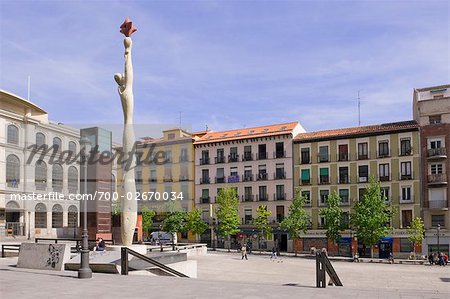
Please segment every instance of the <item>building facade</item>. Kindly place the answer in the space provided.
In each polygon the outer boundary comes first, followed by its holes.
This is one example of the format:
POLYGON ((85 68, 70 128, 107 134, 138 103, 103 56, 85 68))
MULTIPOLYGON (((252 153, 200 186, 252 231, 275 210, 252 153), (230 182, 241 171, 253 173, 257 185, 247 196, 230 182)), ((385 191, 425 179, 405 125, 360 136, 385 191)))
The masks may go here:
POLYGON ((79 131, 61 124, 53 123, 48 120, 48 113, 33 103, 9 92, 0 90, 0 239, 9 236, 21 236, 29 238, 38 237, 73 237, 78 234, 79 218, 79 202, 75 200, 69 200, 68 195, 79 193, 79 167, 78 160, 66 164, 60 160, 61 154, 77 153, 79 149, 79 131), (40 152, 33 155, 33 149, 35 145, 39 147, 45 145, 49 147, 56 146, 42 156, 40 152), (33 193, 37 197, 46 195, 47 200, 29 200, 33 193), (17 195, 22 198, 27 200, 17 200, 17 195))
MULTIPOLYGON (((275 228, 274 235, 268 241, 273 243, 274 237, 280 244, 281 250, 288 250, 288 234, 279 229, 279 224, 286 215, 293 196, 293 185, 292 142, 293 136, 305 131, 298 122, 218 132, 209 132, 194 142, 195 156, 195 206, 202 211, 204 220, 210 223, 211 227, 215 225, 215 212, 217 195, 221 188, 230 187, 236 187, 239 200, 239 213, 241 220, 241 234, 234 236, 236 241, 244 235, 251 239, 257 232, 253 224, 253 219, 257 217, 256 210, 261 205, 266 205, 268 210, 271 211, 270 221, 275 228)), ((209 242, 216 238, 212 229, 202 236, 202 241, 209 242)))
POLYGON ((414 89, 413 106, 414 119, 420 124, 421 161, 422 189, 422 201, 424 225, 426 230, 423 246, 423 253, 426 254, 432 251, 439 251, 449 252, 450 236, 450 214, 448 210, 450 202, 450 190, 448 183, 450 180, 450 161, 448 158, 448 148, 450 144, 450 85, 438 86, 418 89, 414 89))
POLYGON ((370 254, 370 248, 366 248, 361 244, 357 244, 357 238, 351 230, 345 230, 336 248, 327 239, 323 228, 324 219, 320 214, 321 208, 325 207, 328 195, 333 191, 337 191, 341 199, 341 205, 344 212, 344 221, 349 223, 349 217, 352 207, 358 199, 362 198, 370 176, 375 176, 380 182, 383 193, 397 211, 390 223, 394 229, 392 234, 381 240, 375 250, 381 258, 386 258, 391 251, 397 256, 408 256, 412 250, 412 245, 407 239, 408 235, 406 229, 414 217, 420 216, 420 197, 419 137, 418 124, 414 121, 403 122, 306 133, 297 135, 294 141, 294 185, 301 187, 302 193, 308 198, 306 208, 311 218, 311 228, 306 234, 302 234, 296 249, 307 252, 313 247, 318 248, 326 248, 330 251, 349 256, 358 250, 361 257, 370 254))

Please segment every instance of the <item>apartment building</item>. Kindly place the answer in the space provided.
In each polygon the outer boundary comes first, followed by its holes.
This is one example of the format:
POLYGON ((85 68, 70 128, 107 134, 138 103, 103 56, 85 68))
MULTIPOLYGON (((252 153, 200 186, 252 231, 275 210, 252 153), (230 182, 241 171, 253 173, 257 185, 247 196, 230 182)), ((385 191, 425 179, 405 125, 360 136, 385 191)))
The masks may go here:
POLYGON ((420 124, 420 135, 422 187, 422 203, 424 224, 426 229, 425 238, 423 245, 423 253, 425 254, 431 251, 439 251, 449 252, 450 236, 450 214, 448 210, 450 202, 450 189, 448 185, 450 178, 450 161, 448 158, 448 148, 450 144, 450 85, 437 86, 417 89, 414 90, 413 101, 413 111, 414 119, 420 124))
POLYGON ((420 198, 419 137, 419 130, 416 121, 406 121, 402 122, 305 133, 297 135, 294 140, 294 185, 301 187, 303 193, 308 199, 306 208, 311 217, 311 228, 307 233, 302 235, 297 247, 299 251, 308 252, 312 247, 321 248, 327 248, 331 251, 337 251, 342 255, 351 256, 357 249, 362 257, 370 253, 370 248, 366 248, 361 244, 357 244, 357 239, 352 231, 348 229, 343 232, 343 237, 335 249, 327 239, 323 228, 324 218, 319 214, 321 208, 325 207, 328 195, 333 191, 337 191, 340 197, 345 221, 349 223, 349 215, 353 206, 358 199, 362 198, 371 175, 375 176, 381 183, 382 192, 397 210, 391 222, 394 229, 393 233, 380 241, 376 249, 381 258, 386 258, 391 251, 397 256, 408 255, 412 250, 412 245, 407 239, 406 228, 414 217, 420 216, 420 198))
MULTIPOLYGON (((270 239, 268 245, 276 239, 282 250, 288 250, 288 235, 277 226, 287 214, 293 195, 293 166, 292 162, 293 136, 305 131, 298 122, 287 123, 217 132, 209 132, 194 142, 195 158, 195 206, 202 210, 205 220, 214 226, 215 220, 215 212, 217 195, 221 188, 231 186, 236 188, 240 200, 239 211, 241 219, 241 233, 233 238, 238 239, 246 235, 250 239, 257 233, 253 224, 258 206, 266 204, 271 213, 270 220, 274 227, 274 236, 270 239)), ((209 232, 202 236, 203 241, 209 242, 213 236, 209 232)))

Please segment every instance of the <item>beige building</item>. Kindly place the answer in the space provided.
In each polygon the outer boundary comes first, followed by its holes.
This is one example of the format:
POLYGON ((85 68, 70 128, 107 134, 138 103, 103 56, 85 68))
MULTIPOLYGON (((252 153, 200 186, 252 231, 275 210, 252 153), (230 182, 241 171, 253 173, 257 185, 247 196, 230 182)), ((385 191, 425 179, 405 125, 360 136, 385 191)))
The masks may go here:
MULTIPOLYGON (((240 200, 239 211, 241 219, 241 234, 234 237, 238 239, 245 235, 250 239, 257 233, 251 220, 257 216, 256 211, 259 205, 266 205, 271 213, 270 219, 275 229, 274 236, 280 244, 281 250, 288 250, 288 240, 287 233, 280 230, 278 226, 282 219, 287 215, 288 209, 293 197, 293 187, 292 142, 293 136, 305 131, 298 122, 289 123, 217 132, 209 132, 194 142, 195 154, 195 206, 203 211, 204 219, 213 225, 215 221, 216 196, 221 188, 231 186, 236 188, 240 200)), ((209 242, 212 238, 211 233, 203 235, 203 241, 209 242)), ((272 242, 273 238, 268 241, 272 242)))
POLYGON ((450 240, 450 214, 448 210, 450 201, 450 190, 448 183, 450 180, 450 159, 448 159, 448 149, 450 142, 450 85, 437 86, 417 89, 414 90, 413 107, 414 118, 420 125, 422 190, 422 202, 424 223, 426 230, 426 237, 423 246, 423 253, 425 254, 431 251, 435 252, 439 250, 448 253, 450 240), (439 240, 437 235, 439 232, 439 240))
POLYGON ((363 196, 370 176, 375 176, 381 183, 382 192, 398 211, 390 222, 394 229, 393 234, 381 240, 378 247, 380 257, 387 257, 391 251, 397 256, 402 255, 408 255, 412 250, 412 245, 407 239, 406 228, 414 217, 420 216, 420 204, 421 200, 420 191, 419 136, 418 125, 414 120, 394 123, 305 133, 297 135, 294 140, 294 185, 301 187, 303 194, 309 199, 306 208, 311 217, 311 230, 301 236, 301 241, 298 245, 300 251, 309 251, 311 247, 324 248, 349 256, 358 249, 363 257, 370 249, 363 248, 362 244, 357 245, 352 231, 348 230, 344 232, 338 248, 331 248, 323 230, 324 218, 319 215, 321 208, 325 207, 328 195, 333 191, 337 191, 341 199, 342 208, 345 212, 344 219, 348 222, 351 209, 355 202, 363 196))

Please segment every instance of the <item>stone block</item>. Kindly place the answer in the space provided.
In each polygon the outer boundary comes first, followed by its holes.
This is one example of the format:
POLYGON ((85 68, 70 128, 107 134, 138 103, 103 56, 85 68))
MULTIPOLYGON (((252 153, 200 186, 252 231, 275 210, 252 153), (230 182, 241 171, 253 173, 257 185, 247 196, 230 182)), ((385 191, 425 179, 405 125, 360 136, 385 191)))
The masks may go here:
POLYGON ((20 249, 17 265, 18 268, 25 268, 47 270, 55 270, 60 271, 64 269, 64 264, 69 261, 70 257, 70 244, 55 244, 33 243, 22 243, 20 249))

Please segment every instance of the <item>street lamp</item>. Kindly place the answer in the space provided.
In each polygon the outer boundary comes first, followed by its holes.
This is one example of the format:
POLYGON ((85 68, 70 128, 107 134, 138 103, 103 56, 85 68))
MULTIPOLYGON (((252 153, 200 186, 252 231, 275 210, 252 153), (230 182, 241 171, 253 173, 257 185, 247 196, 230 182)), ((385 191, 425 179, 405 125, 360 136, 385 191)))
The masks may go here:
POLYGON ((440 227, 441 229, 440 224, 437 224, 437 250, 439 255, 440 249, 440 227))
MULTIPOLYGON (((83 218, 82 241, 81 256, 80 267, 78 271, 78 278, 83 279, 92 278, 92 271, 89 266, 89 255, 88 238, 87 215, 87 202, 86 198, 83 198, 83 218)), ((87 194, 87 177, 88 159, 91 148, 91 144, 88 138, 85 135, 80 141, 82 157, 82 162, 84 165, 84 194, 87 194)))

